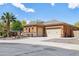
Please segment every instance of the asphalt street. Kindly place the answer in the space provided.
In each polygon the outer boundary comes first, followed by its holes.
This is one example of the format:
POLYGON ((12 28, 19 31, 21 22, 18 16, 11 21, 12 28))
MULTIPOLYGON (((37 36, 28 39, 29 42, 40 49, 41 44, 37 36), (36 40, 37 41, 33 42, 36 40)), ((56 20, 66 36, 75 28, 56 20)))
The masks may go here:
POLYGON ((65 49, 54 47, 47 46, 37 45, 26 44, 16 43, 0 43, 0 56, 79 56, 79 51, 75 50, 71 50, 65 49))

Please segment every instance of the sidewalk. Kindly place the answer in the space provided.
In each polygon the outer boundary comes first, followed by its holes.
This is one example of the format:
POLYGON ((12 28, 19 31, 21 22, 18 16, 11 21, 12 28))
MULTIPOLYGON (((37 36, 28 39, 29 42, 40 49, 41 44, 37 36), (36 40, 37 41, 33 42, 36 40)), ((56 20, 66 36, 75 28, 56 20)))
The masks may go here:
MULTIPOLYGON (((62 48, 74 50, 79 50, 79 45, 77 44, 71 44, 63 43, 51 42, 45 42, 41 40, 39 40, 35 38, 31 39, 33 38, 26 38, 28 39, 23 38, 25 39, 13 40, 0 40, 0 43, 20 43, 27 44, 40 45, 44 45, 49 46, 62 48), (36 40, 33 40, 34 39, 36 40)), ((40 37, 39 39, 41 39, 40 37)), ((43 39, 43 38, 42 37, 42 39, 43 39)))

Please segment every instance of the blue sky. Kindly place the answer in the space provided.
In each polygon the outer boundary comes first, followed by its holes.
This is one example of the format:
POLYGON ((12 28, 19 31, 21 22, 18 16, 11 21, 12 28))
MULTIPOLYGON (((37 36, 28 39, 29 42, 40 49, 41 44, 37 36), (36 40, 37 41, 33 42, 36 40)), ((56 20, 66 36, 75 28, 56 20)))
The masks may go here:
POLYGON ((33 20, 40 19, 46 21, 52 20, 55 19, 61 21, 67 22, 68 23, 73 24, 78 21, 79 21, 79 8, 69 8, 68 4, 66 3, 56 3, 52 5, 53 4, 47 3, 34 3, 36 4, 32 3, 25 3, 20 6, 19 4, 15 5, 16 4, 6 4, 0 5, 0 15, 1 17, 2 13, 7 11, 11 12, 16 16, 18 20, 22 20, 25 19, 26 21, 29 20, 33 20))

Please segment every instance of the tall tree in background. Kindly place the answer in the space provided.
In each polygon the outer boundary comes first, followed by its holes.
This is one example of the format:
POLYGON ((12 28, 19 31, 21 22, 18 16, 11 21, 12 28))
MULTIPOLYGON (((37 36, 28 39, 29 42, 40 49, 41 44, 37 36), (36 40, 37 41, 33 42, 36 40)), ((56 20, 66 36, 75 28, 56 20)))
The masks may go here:
POLYGON ((26 26, 26 20, 22 20, 21 22, 23 27, 26 26))
POLYGON ((79 22, 76 22, 75 25, 77 27, 79 27, 79 22))
POLYGON ((11 13, 10 12, 6 12, 2 14, 4 15, 1 16, 1 20, 3 20, 5 24, 6 31, 7 35, 7 37, 9 37, 10 29, 10 23, 11 21, 15 21, 16 17, 11 13))

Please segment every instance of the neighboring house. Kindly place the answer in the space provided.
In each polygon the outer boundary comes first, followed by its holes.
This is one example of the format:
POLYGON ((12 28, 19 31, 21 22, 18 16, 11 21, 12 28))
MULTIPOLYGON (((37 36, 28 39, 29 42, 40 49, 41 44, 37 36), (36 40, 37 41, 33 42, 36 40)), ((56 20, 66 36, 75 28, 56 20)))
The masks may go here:
POLYGON ((41 37, 52 37, 56 38, 61 37, 73 37, 74 35, 74 31, 79 30, 79 28, 75 27, 72 25, 62 22, 55 20, 51 21, 42 23, 37 23, 29 24, 24 27, 22 35, 23 33, 24 36, 31 37, 36 37, 34 36, 38 37, 36 36, 41 37))

